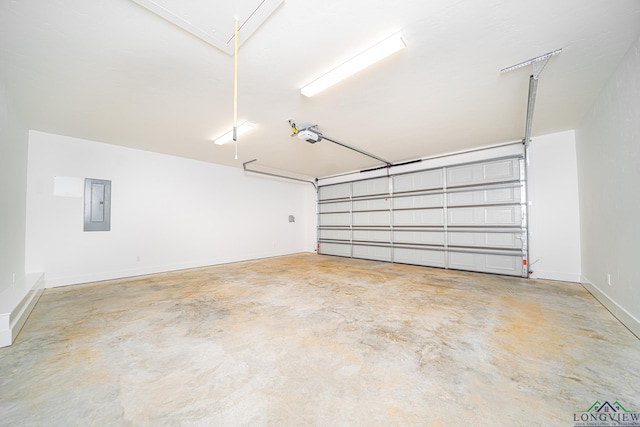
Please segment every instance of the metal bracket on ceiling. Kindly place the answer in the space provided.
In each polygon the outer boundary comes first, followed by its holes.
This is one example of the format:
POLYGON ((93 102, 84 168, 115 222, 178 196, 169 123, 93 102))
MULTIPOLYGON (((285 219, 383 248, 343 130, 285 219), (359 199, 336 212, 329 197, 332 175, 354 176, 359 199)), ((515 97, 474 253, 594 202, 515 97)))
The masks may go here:
POLYGON ((245 172, 255 173, 268 176, 281 178, 289 180, 293 180, 295 181, 308 183, 314 186, 317 191, 317 184, 313 181, 284 175, 275 173, 256 170, 247 168, 247 165, 257 161, 257 159, 254 159, 243 163, 243 168, 245 172))
POLYGON ((530 65, 533 67, 533 73, 530 77, 525 129, 525 135, 523 139, 523 144, 528 145, 531 137, 533 114, 537 89, 538 78, 542 72, 552 56, 556 56, 562 52, 562 48, 542 55, 500 70, 501 73, 512 71, 530 65))
POLYGON ((535 79, 537 79, 549 61, 552 55, 548 54, 549 55, 545 56, 540 60, 532 63, 533 71, 533 75, 535 79))
POLYGON ((517 64, 504 68, 499 71, 502 73, 509 72, 529 65, 533 65, 534 73, 536 80, 542 71, 551 57, 560 54, 562 51, 562 49, 558 49, 556 50, 539 56, 517 64), (536 65, 541 62, 542 62, 541 66, 536 65))

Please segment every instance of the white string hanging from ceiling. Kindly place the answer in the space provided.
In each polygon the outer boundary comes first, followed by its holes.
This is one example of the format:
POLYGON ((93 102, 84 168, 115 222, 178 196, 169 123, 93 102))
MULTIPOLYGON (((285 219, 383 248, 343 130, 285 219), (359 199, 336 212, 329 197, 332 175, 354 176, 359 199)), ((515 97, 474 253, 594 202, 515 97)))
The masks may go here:
POLYGON ((238 74, 238 23, 237 18, 234 22, 234 67, 233 90, 233 139, 235 147, 235 159, 238 160, 237 131, 237 96, 238 74))

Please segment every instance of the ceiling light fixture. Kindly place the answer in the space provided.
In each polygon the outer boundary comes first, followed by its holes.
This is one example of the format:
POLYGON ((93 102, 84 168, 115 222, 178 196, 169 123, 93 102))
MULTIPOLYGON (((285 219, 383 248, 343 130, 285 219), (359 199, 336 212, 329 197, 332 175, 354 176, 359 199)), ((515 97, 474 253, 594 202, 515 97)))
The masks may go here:
MULTIPOLYGON (((215 139, 214 138, 214 143, 218 145, 222 145, 233 140, 233 129, 229 130, 229 131, 215 139)), ((245 133, 256 126, 255 122, 245 121, 236 128, 237 136, 245 133)))
POLYGON ((367 49, 354 57, 328 72, 317 79, 301 88, 301 93, 306 96, 310 97, 326 89, 390 55, 406 47, 406 42, 401 32, 398 32, 367 49))

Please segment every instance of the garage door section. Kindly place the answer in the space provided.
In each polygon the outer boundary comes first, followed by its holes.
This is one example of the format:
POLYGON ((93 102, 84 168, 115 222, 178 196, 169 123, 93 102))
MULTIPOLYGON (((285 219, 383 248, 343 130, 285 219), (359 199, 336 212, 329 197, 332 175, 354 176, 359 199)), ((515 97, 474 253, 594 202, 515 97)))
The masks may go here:
POLYGON ((410 172, 388 176, 321 186, 318 195, 318 252, 323 254, 510 275, 527 277, 526 258, 526 202, 523 158, 519 156, 410 172))

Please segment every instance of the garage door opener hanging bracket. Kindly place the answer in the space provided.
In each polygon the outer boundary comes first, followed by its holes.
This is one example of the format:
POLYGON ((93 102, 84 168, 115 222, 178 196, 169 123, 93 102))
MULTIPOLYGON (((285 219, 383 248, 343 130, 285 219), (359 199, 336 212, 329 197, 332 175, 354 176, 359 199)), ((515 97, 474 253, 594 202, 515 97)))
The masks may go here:
POLYGON ((562 49, 558 49, 548 53, 500 70, 501 73, 509 72, 530 65, 533 67, 533 73, 530 77, 529 84, 528 100, 525 130, 525 134, 523 142, 527 147, 531 138, 533 114, 537 89, 538 80, 540 75, 552 56, 556 56, 562 52, 562 49))

